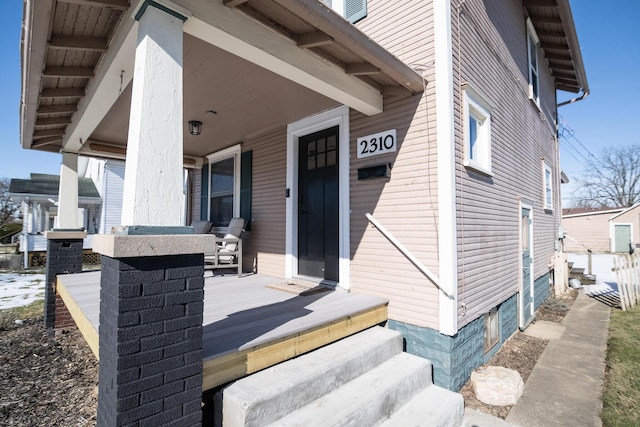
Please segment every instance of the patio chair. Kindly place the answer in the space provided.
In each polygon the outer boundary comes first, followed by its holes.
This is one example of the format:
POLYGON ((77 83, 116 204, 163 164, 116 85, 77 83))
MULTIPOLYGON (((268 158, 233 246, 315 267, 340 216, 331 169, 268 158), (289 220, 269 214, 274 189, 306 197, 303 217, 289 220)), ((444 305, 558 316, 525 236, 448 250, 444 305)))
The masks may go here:
POLYGON ((205 252, 205 269, 211 270, 221 268, 237 268, 238 272, 238 277, 242 277, 242 242, 241 235, 247 222, 242 218, 232 218, 229 224, 224 237, 216 237, 212 252, 205 252))

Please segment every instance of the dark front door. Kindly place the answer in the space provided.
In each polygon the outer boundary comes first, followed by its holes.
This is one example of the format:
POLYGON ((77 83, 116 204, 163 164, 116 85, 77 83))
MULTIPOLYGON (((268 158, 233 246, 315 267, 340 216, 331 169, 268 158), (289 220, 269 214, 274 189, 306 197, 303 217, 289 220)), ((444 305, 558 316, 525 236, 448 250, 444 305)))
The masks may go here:
POLYGON ((339 281, 339 191, 338 168, 338 126, 299 138, 298 205, 298 274, 334 281, 339 281))

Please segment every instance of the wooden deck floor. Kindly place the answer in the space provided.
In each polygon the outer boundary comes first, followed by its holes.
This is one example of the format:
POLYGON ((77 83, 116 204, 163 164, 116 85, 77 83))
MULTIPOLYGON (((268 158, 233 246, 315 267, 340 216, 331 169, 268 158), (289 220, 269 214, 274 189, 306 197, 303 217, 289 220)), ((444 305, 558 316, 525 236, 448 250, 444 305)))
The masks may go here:
MULTIPOLYGON (((205 286, 203 333, 203 391, 273 365, 383 322, 387 320, 387 301, 370 296, 347 293, 339 290, 322 292, 304 296, 266 287, 283 283, 283 279, 257 275, 250 275, 240 278, 234 275, 206 277, 205 286)), ((98 339, 100 271, 58 276, 58 291, 94 354, 98 357, 98 339)))

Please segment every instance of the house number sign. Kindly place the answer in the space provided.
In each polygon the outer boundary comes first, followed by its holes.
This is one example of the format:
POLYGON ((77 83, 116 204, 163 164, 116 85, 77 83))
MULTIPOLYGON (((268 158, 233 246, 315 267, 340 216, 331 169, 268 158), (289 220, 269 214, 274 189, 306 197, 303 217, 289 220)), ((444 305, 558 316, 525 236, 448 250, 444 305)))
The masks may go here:
POLYGON ((363 158, 396 151, 396 129, 393 129, 363 137, 357 139, 357 158, 363 158))

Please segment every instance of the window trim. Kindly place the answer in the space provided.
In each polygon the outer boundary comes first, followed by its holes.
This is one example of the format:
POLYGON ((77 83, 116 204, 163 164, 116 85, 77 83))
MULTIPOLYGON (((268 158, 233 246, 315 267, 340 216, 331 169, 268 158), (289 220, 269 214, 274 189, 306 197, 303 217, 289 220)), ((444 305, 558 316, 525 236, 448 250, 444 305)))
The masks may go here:
POLYGON ((527 28, 527 50, 528 72, 528 78, 529 98, 535 103, 538 108, 540 107, 540 86, 539 61, 538 48, 540 41, 535 29, 530 18, 527 18, 526 26, 527 28), (534 87, 533 82, 535 76, 537 94, 534 93, 534 87), (532 52, 535 53, 535 67, 532 61, 532 52))
POLYGON ((208 165, 208 181, 207 204, 207 220, 210 220, 211 216, 211 182, 212 164, 231 158, 234 160, 234 166, 233 211, 233 217, 238 217, 240 214, 240 203, 241 181, 241 144, 237 144, 210 154, 206 156, 208 165))
POLYGON ((491 114, 490 107, 478 93, 468 86, 464 88, 463 130, 464 136, 464 166, 488 176, 492 176, 491 141, 491 114), (478 151, 480 151, 480 158, 472 158, 470 135, 471 135, 469 123, 471 116, 479 123, 476 146, 478 151))
POLYGON ((554 194, 553 189, 553 170, 551 166, 543 159, 542 163, 543 181, 543 205, 544 209, 548 211, 552 211, 554 207, 553 198, 554 194), (547 190, 550 194, 550 200, 547 200, 547 190), (549 179, 547 183, 547 173, 548 172, 549 179))

